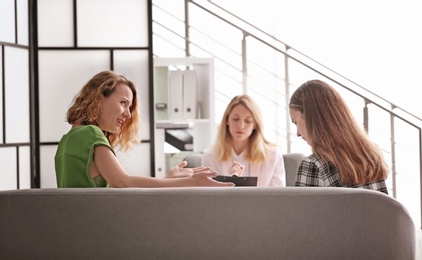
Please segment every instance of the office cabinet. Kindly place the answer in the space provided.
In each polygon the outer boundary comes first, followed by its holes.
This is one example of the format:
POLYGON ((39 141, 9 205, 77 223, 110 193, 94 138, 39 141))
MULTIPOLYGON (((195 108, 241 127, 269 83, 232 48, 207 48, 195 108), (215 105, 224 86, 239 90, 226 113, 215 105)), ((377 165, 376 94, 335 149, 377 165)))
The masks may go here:
POLYGON ((185 155, 191 152, 201 152, 206 148, 212 145, 214 141, 216 131, 215 127, 214 108, 214 62, 212 58, 197 58, 189 57, 185 58, 154 58, 154 104, 155 136, 154 140, 155 156, 155 177, 164 177, 169 168, 182 161, 185 155))

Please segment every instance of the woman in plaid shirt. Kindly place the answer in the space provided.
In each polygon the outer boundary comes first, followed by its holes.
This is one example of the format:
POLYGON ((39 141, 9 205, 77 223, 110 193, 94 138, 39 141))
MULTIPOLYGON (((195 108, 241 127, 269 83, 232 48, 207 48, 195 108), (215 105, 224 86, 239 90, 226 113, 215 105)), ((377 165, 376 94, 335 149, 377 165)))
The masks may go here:
POLYGON ((294 92, 290 100, 289 108, 292 121, 297 127, 297 135, 302 137, 312 148, 313 154, 303 159, 298 170, 295 186, 319 186, 365 188, 388 193, 385 181, 389 173, 389 169, 378 146, 370 140, 367 134, 357 123, 345 102, 337 91, 328 84, 319 80, 312 80, 304 83, 294 92))

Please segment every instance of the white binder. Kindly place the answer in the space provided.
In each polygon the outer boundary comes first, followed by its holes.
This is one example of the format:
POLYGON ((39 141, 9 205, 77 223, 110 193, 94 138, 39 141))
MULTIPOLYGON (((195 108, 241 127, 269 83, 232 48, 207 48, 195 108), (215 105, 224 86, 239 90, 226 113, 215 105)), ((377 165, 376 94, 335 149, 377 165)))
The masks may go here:
POLYGON ((186 70, 185 72, 184 70, 183 89, 183 119, 194 119, 196 118, 197 108, 197 104, 198 100, 197 95, 197 78, 196 71, 192 70, 186 70))
POLYGON ((170 88, 169 99, 170 107, 169 111, 170 119, 183 119, 183 71, 182 71, 176 70, 178 71, 170 71, 170 88))
POLYGON ((168 99, 169 91, 169 72, 168 67, 154 67, 154 86, 155 116, 157 120, 169 119, 169 97, 168 99))

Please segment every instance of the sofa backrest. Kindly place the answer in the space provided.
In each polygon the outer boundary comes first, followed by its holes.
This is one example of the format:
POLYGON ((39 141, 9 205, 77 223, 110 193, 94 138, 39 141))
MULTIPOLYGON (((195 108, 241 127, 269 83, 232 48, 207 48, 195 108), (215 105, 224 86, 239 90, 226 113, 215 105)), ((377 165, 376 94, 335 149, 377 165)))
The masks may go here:
POLYGON ((363 189, 295 187, 278 188, 250 187, 225 188, 174 188, 120 189, 105 188, 91 189, 39 189, 0 191, 0 259, 322 259, 326 260, 335 259, 415 259, 415 227, 406 209, 394 199, 382 193, 363 189))
POLYGON ((202 164, 202 158, 203 154, 201 153, 192 153, 188 155, 183 159, 188 162, 186 167, 192 168, 201 166, 202 164))
POLYGON ((295 183, 298 169, 301 162, 305 155, 301 153, 285 153, 287 154, 283 154, 283 158, 284 162, 286 177, 286 186, 295 186, 295 183))

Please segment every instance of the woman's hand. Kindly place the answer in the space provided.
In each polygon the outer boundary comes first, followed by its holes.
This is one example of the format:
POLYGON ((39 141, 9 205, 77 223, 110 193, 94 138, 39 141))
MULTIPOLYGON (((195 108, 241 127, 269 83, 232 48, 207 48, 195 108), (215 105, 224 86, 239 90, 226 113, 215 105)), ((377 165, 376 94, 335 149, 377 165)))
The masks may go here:
POLYGON ((187 161, 183 161, 178 165, 171 168, 168 173, 166 177, 171 178, 176 178, 193 176, 193 175, 201 173, 213 173, 214 171, 209 167, 202 166, 193 168, 183 168, 187 165, 187 161))
POLYGON ((222 186, 231 187, 235 185, 230 182, 218 182, 211 178, 218 176, 218 173, 214 171, 209 167, 202 166, 193 168, 183 168, 187 165, 187 161, 183 161, 178 165, 170 169, 167 176, 169 178, 179 178, 188 177, 190 183, 186 186, 198 186, 205 187, 222 186))
POLYGON ((229 171, 230 174, 233 175, 242 176, 243 172, 244 172, 245 166, 240 163, 241 162, 233 161, 233 163, 229 171))
POLYGON ((191 178, 193 182, 193 186, 198 186, 217 187, 231 187, 235 186, 235 184, 231 182, 220 182, 216 181, 212 178, 217 176, 219 174, 216 172, 208 170, 204 171, 201 171, 194 174, 191 178))
POLYGON ((193 175, 193 169, 189 168, 184 168, 187 164, 187 162, 185 160, 178 165, 175 166, 170 169, 166 177, 171 178, 177 178, 184 177, 188 177, 193 175))

